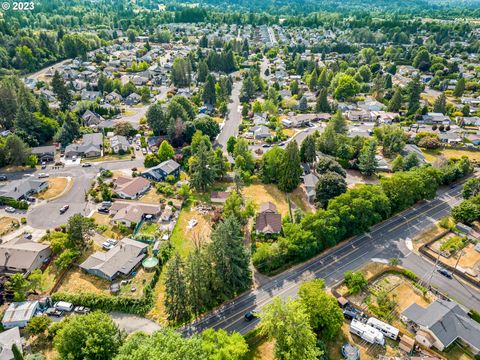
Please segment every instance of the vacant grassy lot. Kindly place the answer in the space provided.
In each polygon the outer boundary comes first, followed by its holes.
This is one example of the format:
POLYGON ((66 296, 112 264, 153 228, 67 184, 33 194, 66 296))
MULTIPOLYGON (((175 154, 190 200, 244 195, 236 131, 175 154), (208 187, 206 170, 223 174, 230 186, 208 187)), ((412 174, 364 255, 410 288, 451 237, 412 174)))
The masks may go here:
POLYGON ((39 200, 40 199, 45 200, 51 199, 57 197, 63 193, 67 188, 67 187, 71 186, 70 182, 72 182, 73 184, 74 179, 69 179, 65 177, 58 177, 56 178, 49 178, 48 181, 49 185, 47 189, 43 192, 38 195, 39 200))
POLYGON ((202 241, 207 241, 211 231, 210 216, 198 213, 193 207, 184 207, 181 211, 177 222, 172 233, 170 240, 173 246, 182 256, 186 256, 195 246, 195 242, 202 241), (188 224, 191 219, 195 219, 199 222, 192 229, 188 229, 188 224))
POLYGON ((426 160, 431 163, 435 162, 438 157, 443 156, 449 159, 454 158, 460 158, 466 156, 472 161, 476 162, 480 162, 480 152, 474 151, 463 150, 451 149, 443 149, 431 150, 421 149, 424 155, 426 160))
POLYGON ((243 193, 247 200, 252 200, 257 206, 257 210, 259 209, 261 204, 267 202, 271 202, 276 205, 278 212, 284 216, 288 214, 288 205, 285 194, 278 189, 276 185, 270 184, 254 184, 244 188, 243 193))

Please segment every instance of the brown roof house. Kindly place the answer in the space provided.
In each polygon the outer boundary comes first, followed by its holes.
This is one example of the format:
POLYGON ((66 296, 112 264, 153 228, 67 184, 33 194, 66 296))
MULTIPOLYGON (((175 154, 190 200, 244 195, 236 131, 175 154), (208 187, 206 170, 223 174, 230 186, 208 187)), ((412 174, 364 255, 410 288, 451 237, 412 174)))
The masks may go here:
POLYGON ((124 238, 114 247, 107 252, 96 252, 87 258, 80 266, 81 269, 93 275, 95 275, 107 280, 112 281, 119 276, 125 276, 130 274, 141 262, 146 255, 148 247, 148 245, 128 238, 124 238))
POLYGON ((41 268, 43 264, 47 262, 51 255, 51 248, 46 244, 38 243, 31 240, 27 239, 22 235, 5 243, 0 245, 0 273, 4 274, 19 273, 23 273, 28 274, 34 270, 41 268))
POLYGON ((149 181, 144 178, 140 177, 131 178, 129 177, 118 177, 115 182, 114 192, 120 197, 124 199, 136 199, 145 193, 150 189, 151 185, 149 181))
POLYGON ((148 204, 135 202, 119 201, 115 201, 112 205, 110 209, 110 214, 113 215, 112 223, 121 223, 127 226, 131 226, 133 222, 134 223, 139 223, 146 215, 150 215, 154 217, 158 218, 161 212, 161 208, 160 205, 148 204))
POLYGON ((275 204, 268 202, 262 204, 259 212, 256 219, 255 229, 257 233, 268 234, 276 234, 280 233, 282 227, 282 223, 281 216, 277 211, 275 204))

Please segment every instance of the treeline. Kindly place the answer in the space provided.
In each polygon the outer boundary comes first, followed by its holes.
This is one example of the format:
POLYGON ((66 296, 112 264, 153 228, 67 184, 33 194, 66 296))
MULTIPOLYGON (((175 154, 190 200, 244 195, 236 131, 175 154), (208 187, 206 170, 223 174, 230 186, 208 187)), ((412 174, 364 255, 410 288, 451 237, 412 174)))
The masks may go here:
POLYGON ((165 276, 165 310, 169 319, 174 322, 185 322, 191 319, 192 315, 198 315, 231 298, 248 289, 252 282, 251 273, 249 268, 250 258, 244 247, 244 240, 241 225, 233 214, 217 224, 210 237, 211 241, 206 245, 201 244, 202 239, 197 239, 197 247, 184 260, 177 252, 167 264, 165 276))
POLYGON ((381 179, 380 185, 367 185, 351 189, 339 196, 330 200, 326 209, 320 209, 314 214, 305 215, 298 223, 285 223, 282 235, 275 243, 259 243, 252 258, 254 264, 261 272, 271 272, 293 263, 305 260, 311 257, 349 237, 360 234, 366 231, 372 226, 409 207, 423 199, 433 199, 439 186, 449 184, 472 173, 474 169, 466 157, 456 161, 450 160, 448 164, 440 168, 426 166, 408 171, 396 173, 390 177, 381 179))

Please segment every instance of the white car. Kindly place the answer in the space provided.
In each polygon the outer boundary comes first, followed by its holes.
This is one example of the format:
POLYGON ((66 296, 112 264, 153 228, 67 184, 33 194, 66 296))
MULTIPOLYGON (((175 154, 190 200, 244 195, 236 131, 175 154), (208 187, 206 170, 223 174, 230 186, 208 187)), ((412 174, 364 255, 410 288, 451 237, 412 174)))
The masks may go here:
POLYGON ((5 210, 7 213, 15 213, 16 211, 16 209, 12 207, 6 207, 5 210))
POLYGON ((47 173, 39 173, 38 176, 38 178, 45 178, 49 177, 49 174, 47 173))

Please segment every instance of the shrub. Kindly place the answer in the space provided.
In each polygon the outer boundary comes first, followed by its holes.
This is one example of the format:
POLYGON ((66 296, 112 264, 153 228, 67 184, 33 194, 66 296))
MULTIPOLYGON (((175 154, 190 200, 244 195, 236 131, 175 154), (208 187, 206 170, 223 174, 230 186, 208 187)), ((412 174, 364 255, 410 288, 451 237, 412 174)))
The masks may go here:
POLYGON ((356 294, 362 291, 367 285, 368 284, 363 273, 359 272, 355 272, 349 271, 344 273, 345 282, 347 287, 349 290, 350 294, 356 294))

